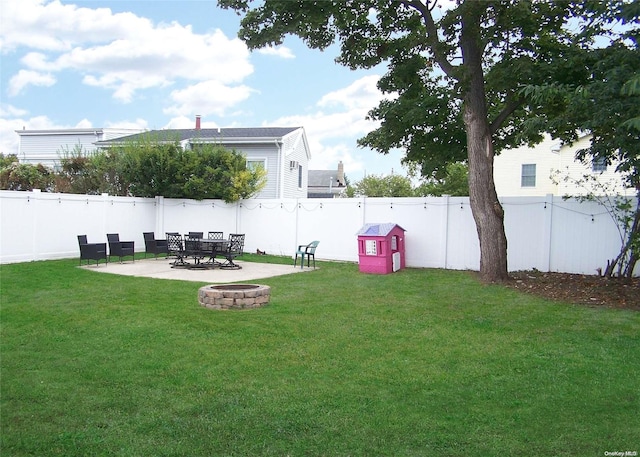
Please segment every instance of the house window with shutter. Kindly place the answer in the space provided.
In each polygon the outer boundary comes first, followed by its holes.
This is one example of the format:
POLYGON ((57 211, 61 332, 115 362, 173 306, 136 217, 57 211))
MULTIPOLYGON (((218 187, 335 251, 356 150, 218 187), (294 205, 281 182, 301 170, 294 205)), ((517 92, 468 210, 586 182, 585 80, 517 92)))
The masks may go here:
POLYGON ((522 164, 521 177, 521 187, 535 187, 536 183, 536 164, 522 164))
POLYGON ((298 188, 302 189, 303 185, 303 169, 302 165, 299 164, 298 167, 298 188))

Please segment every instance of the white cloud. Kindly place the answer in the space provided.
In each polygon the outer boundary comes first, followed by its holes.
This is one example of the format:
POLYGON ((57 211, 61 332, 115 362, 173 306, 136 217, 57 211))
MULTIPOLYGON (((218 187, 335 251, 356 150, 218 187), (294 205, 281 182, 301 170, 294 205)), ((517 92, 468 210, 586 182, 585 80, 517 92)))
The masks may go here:
POLYGON ((40 73, 36 71, 20 70, 17 74, 12 77, 9 82, 9 86, 7 92, 9 96, 15 96, 21 93, 25 87, 30 85, 48 87, 53 86, 56 82, 56 78, 48 73, 40 73))
POLYGON ((29 113, 27 110, 15 107, 11 105, 7 104, 0 104, 0 117, 13 117, 24 116, 29 113))
POLYGON ((216 80, 210 80, 190 86, 186 88, 173 91, 170 96, 174 103, 174 105, 164 110, 165 114, 185 115, 191 113, 197 113, 204 116, 210 114, 224 115, 225 110, 246 99, 250 96, 252 89, 247 86, 242 85, 238 86, 227 86, 216 80))
MULTIPOLYGON (((376 84, 379 79, 378 75, 370 75, 358 79, 348 86, 322 96, 316 105, 318 109, 308 114, 282 117, 273 121, 271 125, 304 126, 309 141, 312 157, 310 165, 311 169, 335 169, 339 161, 343 162, 346 174, 356 180, 361 178, 360 173, 372 171, 365 169, 367 163, 371 163, 371 157, 377 155, 376 163, 380 163, 379 173, 390 173, 392 167, 384 167, 387 161, 377 152, 357 147, 357 140, 378 127, 380 123, 366 120, 367 113, 385 97, 377 88, 376 84)), ((395 164, 400 158, 393 156, 395 164)), ((399 172, 397 165, 395 172, 399 172)))
POLYGON ((126 120, 115 121, 111 121, 105 122, 104 127, 109 128, 134 129, 149 129, 148 123, 146 120, 138 118, 134 121, 126 120))
POLYGON ((368 75, 355 81, 347 87, 329 93, 322 97, 318 103, 320 107, 342 106, 348 109, 366 109, 367 111, 376 106, 383 97, 382 93, 377 89, 377 83, 380 78, 378 75, 368 75))
POLYGON ((269 46, 270 47, 261 48, 256 51, 260 54, 274 56, 286 59, 294 59, 295 57, 291 49, 285 46, 281 46, 277 47, 269 46))
MULTIPOLYGON (((74 5, 62 5, 58 0, 47 3, 43 0, 3 0, 3 16, 0 43, 5 53, 18 51, 24 48, 29 50, 20 61, 28 71, 55 72, 70 70, 82 74, 84 84, 112 90, 114 98, 129 103, 140 90, 171 85, 179 81, 201 82, 214 80, 222 84, 237 84, 253 72, 249 52, 245 44, 237 38, 228 38, 219 29, 199 35, 188 25, 182 25, 176 22, 156 24, 132 13, 114 13, 108 8, 81 8, 74 5)), ((18 84, 25 79, 18 73, 14 91, 24 89, 28 84, 18 84)))

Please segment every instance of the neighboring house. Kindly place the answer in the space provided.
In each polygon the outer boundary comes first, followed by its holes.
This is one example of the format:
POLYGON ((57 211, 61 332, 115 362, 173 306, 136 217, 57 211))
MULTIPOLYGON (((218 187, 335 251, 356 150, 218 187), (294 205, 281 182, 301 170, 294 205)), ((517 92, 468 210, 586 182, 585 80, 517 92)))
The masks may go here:
POLYGON ((494 177, 497 194, 501 196, 540 196, 551 194, 560 196, 569 195, 581 195, 588 193, 586 189, 574 185, 572 181, 577 180, 588 174, 595 174, 600 182, 607 183, 622 195, 635 195, 634 189, 623 188, 621 175, 615 171, 617 163, 607 165, 600 162, 594 161, 587 165, 575 159, 575 151, 588 147, 590 136, 586 135, 571 145, 562 144, 559 140, 553 140, 548 136, 540 143, 533 148, 526 146, 505 150, 494 158, 494 177), (561 179, 555 181, 550 177, 556 172, 560 172, 559 177, 571 176, 569 181, 561 179))
POLYGON ((195 129, 176 129, 156 130, 96 143, 99 147, 109 147, 128 142, 134 142, 140 140, 148 140, 162 142, 178 142, 184 150, 197 149, 198 145, 212 143, 241 152, 246 156, 248 166, 262 165, 267 172, 267 185, 255 198, 305 198, 307 194, 307 174, 310 152, 304 128, 300 127, 221 128, 200 128, 200 118, 196 117, 195 129))
POLYGON ((41 164, 52 168, 56 168, 65 154, 73 152, 81 147, 83 153, 92 153, 96 151, 97 147, 95 143, 141 132, 141 129, 95 128, 75 128, 73 129, 29 130, 15 130, 20 138, 18 152, 18 160, 22 163, 41 164))
POLYGON ((337 170, 309 170, 308 175, 308 185, 307 198, 334 198, 341 195, 346 190, 346 186, 343 163, 340 160, 337 170))

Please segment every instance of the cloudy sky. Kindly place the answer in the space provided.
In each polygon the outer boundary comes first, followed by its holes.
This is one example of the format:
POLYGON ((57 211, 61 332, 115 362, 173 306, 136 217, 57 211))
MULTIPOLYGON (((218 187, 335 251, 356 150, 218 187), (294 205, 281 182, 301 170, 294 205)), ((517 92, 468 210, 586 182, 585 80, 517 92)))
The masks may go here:
POLYGON ((356 146, 356 140, 377 126, 364 119, 368 110, 376 106, 381 97, 375 85, 385 68, 354 72, 335 64, 336 48, 320 51, 307 49, 298 38, 288 38, 281 47, 250 52, 237 37, 240 18, 233 12, 218 9, 215 0, 120 0, 100 1, 0 0, 0 153, 17 153, 19 137, 14 130, 101 127, 151 128, 193 128, 196 115, 202 115, 202 127, 304 126, 312 152, 311 169, 335 169, 339 160, 344 162, 346 175, 354 182, 367 174, 385 175, 393 173, 407 174, 400 164, 401 152, 385 156, 356 146))

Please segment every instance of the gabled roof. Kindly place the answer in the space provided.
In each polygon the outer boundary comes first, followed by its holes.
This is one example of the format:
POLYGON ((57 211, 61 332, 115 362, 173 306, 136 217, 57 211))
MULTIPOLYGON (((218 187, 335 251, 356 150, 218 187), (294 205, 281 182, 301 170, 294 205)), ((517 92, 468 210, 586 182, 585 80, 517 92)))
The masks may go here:
POLYGON ((406 230, 397 224, 393 223, 367 223, 358 231, 356 235, 384 236, 388 235, 396 226, 405 232, 406 230))
POLYGON ((97 142, 98 145, 106 145, 124 142, 153 139, 154 141, 165 142, 180 142, 188 140, 201 140, 205 142, 213 141, 226 142, 240 142, 244 141, 251 142, 272 141, 275 139, 279 139, 301 128, 302 127, 258 127, 256 128, 230 128, 172 129, 154 130, 124 137, 114 140, 97 142))

